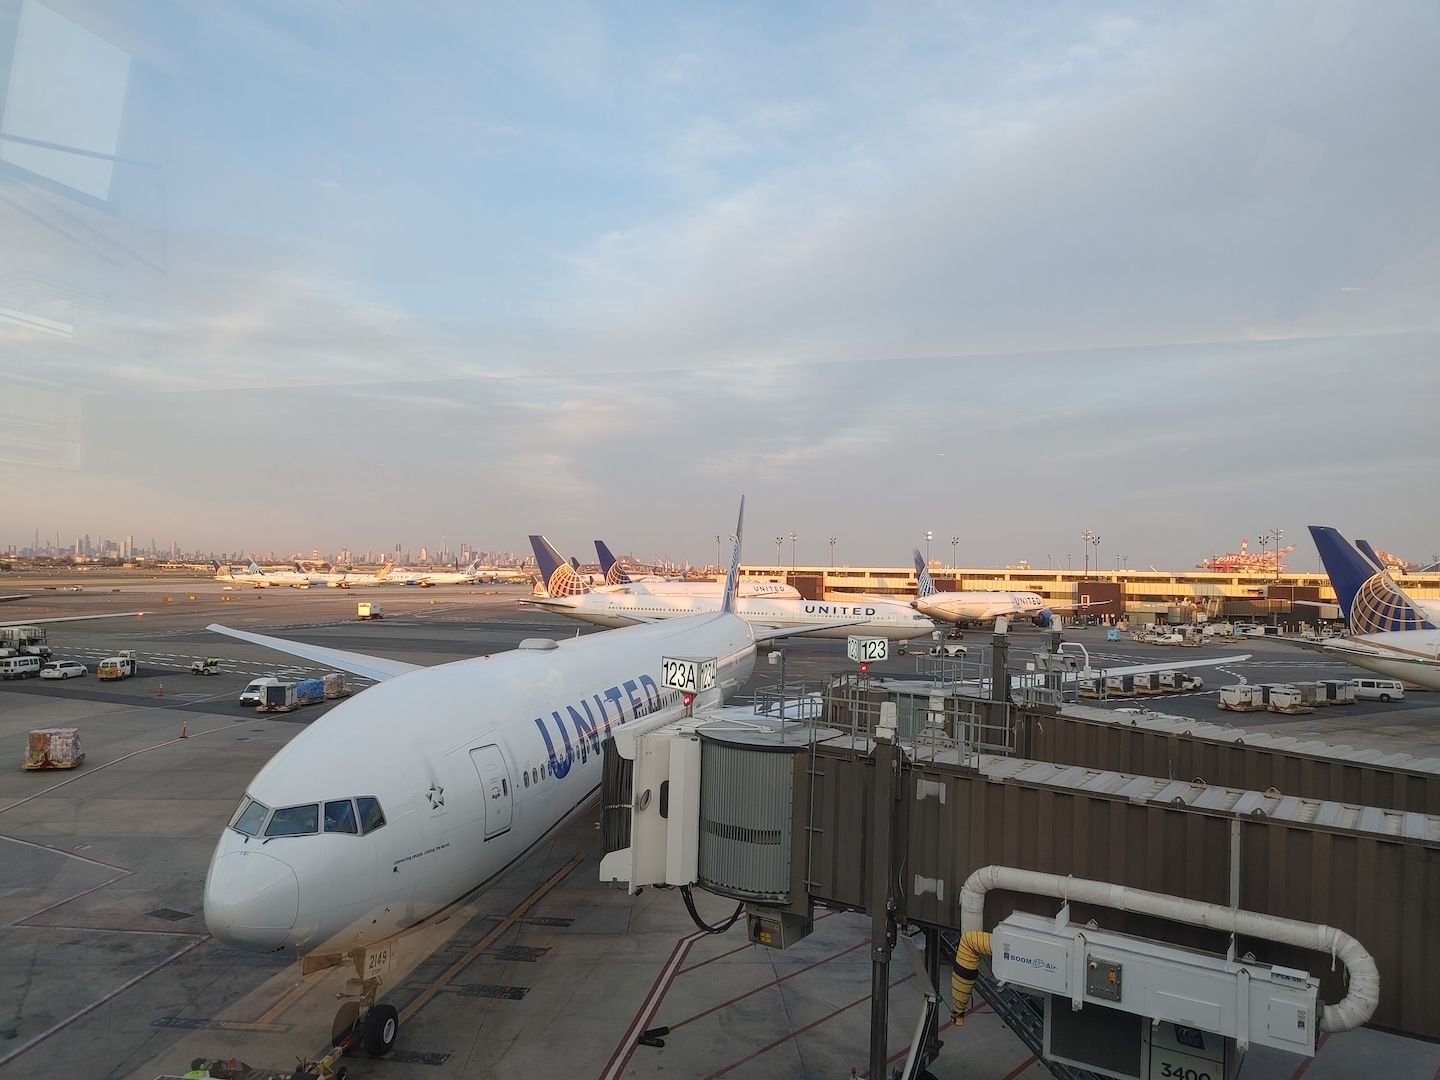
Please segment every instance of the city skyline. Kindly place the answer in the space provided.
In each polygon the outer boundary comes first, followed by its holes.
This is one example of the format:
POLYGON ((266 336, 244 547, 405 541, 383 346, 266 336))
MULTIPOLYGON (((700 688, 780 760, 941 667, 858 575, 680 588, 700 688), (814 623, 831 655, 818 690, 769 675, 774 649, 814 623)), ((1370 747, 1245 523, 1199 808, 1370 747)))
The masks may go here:
POLYGON ((796 531, 799 560, 859 564, 904 565, 924 531, 959 538, 963 565, 1082 563, 1087 529, 1139 565, 1181 567, 1279 525, 1312 562, 1304 525, 1327 523, 1418 559, 1440 547, 1440 506, 1427 496, 1440 465, 1432 402, 1440 399, 1440 141, 1432 137, 1440 105, 1440 7, 1425 2, 1168 6, 668 8, 657 13, 577 1, 560 20, 525 9, 473 12, 461 7, 114 4, 20 0, 0 55, 13 55, 0 116, 0 546, 106 531, 172 537, 189 549, 278 551, 433 544, 441 531, 523 554, 532 531, 581 554, 596 535, 619 547, 708 563, 742 493, 751 511, 746 559, 766 559, 769 539, 796 531))

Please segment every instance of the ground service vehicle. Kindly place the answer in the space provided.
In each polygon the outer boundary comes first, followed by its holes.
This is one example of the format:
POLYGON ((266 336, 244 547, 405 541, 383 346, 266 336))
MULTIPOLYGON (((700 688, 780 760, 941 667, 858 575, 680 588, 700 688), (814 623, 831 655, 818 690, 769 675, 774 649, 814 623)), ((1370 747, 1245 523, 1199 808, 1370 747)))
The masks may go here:
POLYGON ((190 666, 190 672, 195 675, 220 675, 220 659, 216 657, 207 657, 202 660, 195 660, 190 666))
POLYGON ((383 618, 381 604, 373 601, 362 601, 357 603, 357 618, 363 620, 378 620, 383 618))
POLYGON ((66 679, 77 676, 84 676, 88 674, 88 668, 84 665, 74 661, 55 661, 44 664, 39 672, 41 679, 66 679))
POLYGON ((1354 689, 1354 697, 1360 700, 1399 701, 1404 699, 1405 693, 1403 684, 1399 680, 1365 677, 1350 680, 1350 684, 1354 689))
POLYGON ((135 650, 127 650, 115 656, 102 660, 97 671, 98 679, 103 680, 112 680, 128 678, 136 674, 138 667, 138 658, 135 650))
POLYGON ((266 687, 279 684, 281 680, 276 677, 261 677, 250 682, 244 689, 239 698, 239 704, 257 706, 264 703, 265 699, 266 687))
POLYGON ((0 678, 9 679, 32 677, 40 674, 42 665, 41 657, 21 655, 0 658, 0 678))

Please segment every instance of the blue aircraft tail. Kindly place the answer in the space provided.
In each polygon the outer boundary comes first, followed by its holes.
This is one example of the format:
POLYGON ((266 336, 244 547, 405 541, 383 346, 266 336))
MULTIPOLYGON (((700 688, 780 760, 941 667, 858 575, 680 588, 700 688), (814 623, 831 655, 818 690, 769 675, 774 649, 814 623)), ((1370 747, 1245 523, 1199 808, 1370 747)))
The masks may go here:
POLYGON ((1334 528, 1309 526, 1311 533, 1352 634, 1365 634, 1436 628, 1413 604, 1385 570, 1377 571, 1371 561, 1347 541, 1334 528))
POLYGON ((1357 539, 1355 545, 1368 561, 1373 565, 1375 572, 1380 572, 1385 571, 1385 567, 1377 552, 1367 540, 1361 539, 1357 539))
POLYGON ((933 595, 938 592, 919 549, 914 549, 913 554, 917 577, 918 587, 917 597, 923 597, 933 595))
POLYGON ((606 543, 598 538, 594 542, 605 585, 617 585, 632 584, 632 580, 620 565, 606 543))
POLYGON ((731 561, 728 570, 722 597, 721 611, 732 614, 735 610, 738 591, 738 576, 742 547, 744 507, 744 498, 742 494, 740 502, 731 561))
POLYGON ((530 539, 542 580, 551 598, 582 595, 590 590, 574 569, 542 535, 530 535, 530 539))

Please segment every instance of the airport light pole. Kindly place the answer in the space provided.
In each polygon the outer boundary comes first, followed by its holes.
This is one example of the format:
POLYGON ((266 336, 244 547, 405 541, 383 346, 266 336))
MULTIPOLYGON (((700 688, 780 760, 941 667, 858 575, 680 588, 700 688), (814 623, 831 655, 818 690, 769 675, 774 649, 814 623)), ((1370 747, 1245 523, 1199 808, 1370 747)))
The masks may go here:
POLYGON ((722 539, 721 534, 716 534, 715 538, 717 545, 717 568, 722 565, 723 554, 722 539))
POLYGON ((952 545, 952 571, 958 567, 958 544, 961 538, 957 536, 953 536, 951 541, 952 545))
POLYGON ((1091 545, 1096 546, 1096 555, 1098 561, 1098 552, 1099 536, 1087 529, 1083 531, 1081 535, 1082 541, 1087 546, 1082 549, 1085 554, 1085 574, 1088 578, 1089 568, 1089 560, 1091 545))
POLYGON ((791 531, 789 535, 792 551, 792 564, 791 568, 793 573, 795 567, 795 546, 798 536, 795 531, 791 531))
POLYGON ((830 549, 830 565, 833 570, 834 564, 834 551, 837 540, 835 536, 828 537, 828 542, 830 549))
POLYGON ((933 530, 927 530, 923 533, 926 545, 926 566, 928 570, 930 560, 930 544, 933 537, 933 530))
POLYGON ((784 536, 776 536, 775 541, 777 548, 777 556, 776 563, 777 567, 782 566, 782 548, 784 540, 784 536))
POLYGON ((1281 567, 1280 563, 1281 557, 1281 540, 1283 536, 1283 531, 1277 527, 1273 530, 1275 571, 1275 580, 1278 584, 1280 579, 1281 567))

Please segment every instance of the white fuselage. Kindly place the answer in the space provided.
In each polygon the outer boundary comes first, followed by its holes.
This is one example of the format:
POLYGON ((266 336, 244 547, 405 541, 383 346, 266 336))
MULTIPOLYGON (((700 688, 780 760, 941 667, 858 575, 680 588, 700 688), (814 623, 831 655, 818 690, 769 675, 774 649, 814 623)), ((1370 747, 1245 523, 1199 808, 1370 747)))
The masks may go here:
POLYGON ((674 703, 678 695, 659 690, 662 655, 715 656, 719 687, 726 697, 747 679, 754 664, 754 638, 747 623, 730 615, 716 616, 640 627, 417 670, 377 684, 321 717, 273 757, 252 780, 246 796, 262 805, 262 822, 251 836, 227 826, 214 851, 206 881, 204 914, 210 931, 225 943, 249 949, 336 952, 375 943, 418 924, 495 877, 588 801, 599 785, 602 739, 614 727, 674 703), (363 797, 378 799, 385 823, 366 834, 323 831, 326 804, 363 797), (265 837, 269 811, 316 805, 321 832, 265 837))
MULTIPOLYGON (((736 614, 749 623, 767 627, 798 628, 810 625, 821 627, 843 621, 848 625, 818 629, 810 637, 844 638, 853 635, 875 636, 897 641, 919 638, 935 630, 933 621, 901 602, 869 599, 854 601, 815 601, 782 597, 740 596, 736 598, 736 614)), ((590 592, 581 595, 544 600, 545 607, 600 626, 620 627, 653 620, 680 618, 720 609, 719 595, 666 596, 657 594, 590 592)))
MULTIPOLYGON (((718 602, 723 590, 723 582, 633 580, 627 584, 594 586, 594 590, 601 593, 669 597, 713 597, 718 602)), ((737 597, 766 597, 800 599, 801 595, 797 589, 787 584, 775 582, 749 582, 741 580, 737 585, 737 597)))
POLYGON ((1407 630, 1356 635, 1326 643, 1325 651, 1359 667, 1430 690, 1440 690, 1440 630, 1407 630))
POLYGON ((991 621, 999 617, 1034 617, 1047 609, 1048 603, 1036 593, 1023 592, 952 591, 934 593, 930 595, 916 598, 912 603, 916 610, 934 619, 955 622, 964 620, 979 621, 991 621))

